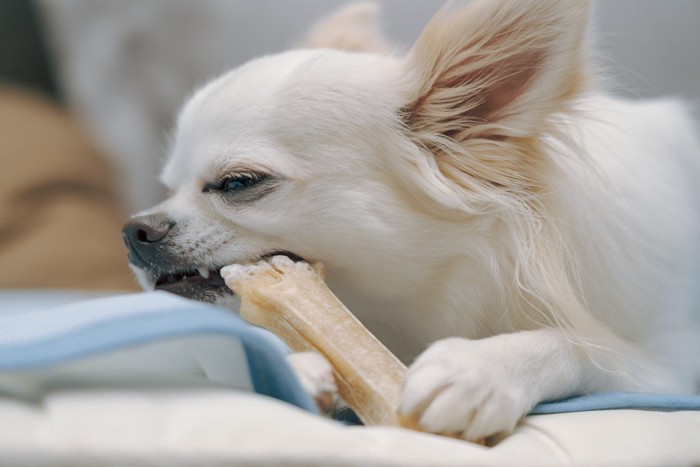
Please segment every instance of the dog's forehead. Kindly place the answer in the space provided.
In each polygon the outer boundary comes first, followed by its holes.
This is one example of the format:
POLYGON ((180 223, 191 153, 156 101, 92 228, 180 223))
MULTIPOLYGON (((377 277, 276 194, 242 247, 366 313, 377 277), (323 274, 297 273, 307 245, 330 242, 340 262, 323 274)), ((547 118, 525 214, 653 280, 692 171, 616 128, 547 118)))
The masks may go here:
POLYGON ((339 130, 362 121, 368 121, 383 108, 393 113, 400 98, 396 97, 397 61, 388 57, 359 54, 351 54, 330 50, 299 50, 255 60, 216 79, 197 91, 180 112, 169 157, 161 177, 166 186, 180 185, 188 177, 205 178, 220 169, 221 161, 237 158, 241 164, 266 164, 266 157, 275 157, 274 163, 277 169, 284 163, 274 146, 312 144, 319 135, 339 130))
POLYGON ((161 178, 166 186, 180 185, 188 175, 201 174, 207 170, 218 156, 245 153, 247 148, 241 146, 255 145, 255 139, 261 139, 264 120, 262 117, 274 94, 284 81, 285 75, 295 68, 302 58, 291 53, 275 57, 263 57, 224 74, 208 83, 196 91, 184 105, 179 113, 168 156, 161 178))

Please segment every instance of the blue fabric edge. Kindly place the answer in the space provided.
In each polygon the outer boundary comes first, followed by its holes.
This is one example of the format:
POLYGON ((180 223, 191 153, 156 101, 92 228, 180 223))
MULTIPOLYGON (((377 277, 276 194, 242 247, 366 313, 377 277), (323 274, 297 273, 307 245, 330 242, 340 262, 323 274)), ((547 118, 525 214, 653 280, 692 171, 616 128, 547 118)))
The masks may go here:
POLYGON ((31 344, 0 347, 0 371, 26 371, 86 358, 123 348, 147 344, 151 342, 199 334, 215 334, 237 337, 244 346, 252 382, 256 392, 283 400, 308 411, 317 412, 316 407, 303 389, 275 343, 269 341, 270 337, 226 310, 210 305, 194 302, 186 307, 181 306, 175 311, 164 308, 155 313, 130 315, 96 322, 79 329, 67 331, 58 336, 41 340, 31 344))
POLYGON ((666 412, 687 410, 691 411, 700 410, 700 395, 674 395, 626 392, 601 392, 576 396, 560 400, 540 403, 531 410, 529 415, 540 415, 588 411, 617 410, 623 409, 638 410, 665 411, 666 412))

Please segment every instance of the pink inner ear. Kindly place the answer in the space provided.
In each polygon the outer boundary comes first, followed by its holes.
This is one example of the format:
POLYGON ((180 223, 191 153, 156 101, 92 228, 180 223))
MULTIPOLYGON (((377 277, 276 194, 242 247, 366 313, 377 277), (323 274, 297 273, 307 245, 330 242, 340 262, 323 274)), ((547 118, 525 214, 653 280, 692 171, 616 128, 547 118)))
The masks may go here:
MULTIPOLYGON (((492 123, 508 114, 508 106, 525 93, 529 85, 541 70, 541 65, 546 56, 543 50, 526 51, 497 62, 489 63, 488 58, 477 56, 467 56, 463 62, 454 65, 444 73, 446 79, 439 79, 432 83, 433 88, 405 109, 409 118, 418 118, 423 111, 429 114, 431 109, 439 109, 433 116, 435 127, 442 127, 440 133, 452 138, 465 131, 484 123, 492 123), (460 68, 468 69, 473 68, 472 61, 476 62, 483 61, 487 63, 484 67, 462 74, 452 72, 460 68), (440 104, 445 104, 450 101, 443 111, 439 110, 440 104), (444 94, 444 98, 433 100, 438 94, 444 94)), ((486 46, 488 50, 497 48, 486 46)))
POLYGON ((467 75, 463 78, 467 82, 482 80, 487 81, 487 92, 480 95, 481 102, 472 108, 468 113, 475 119, 486 121, 492 121, 515 100, 523 94, 532 80, 537 75, 545 53, 538 51, 524 53, 517 57, 510 57, 507 61, 494 64, 491 70, 482 70, 467 75))
POLYGON ((587 75, 584 71, 583 42, 588 16, 586 2, 582 0, 572 2, 539 0, 531 2, 520 1, 489 0, 474 3, 461 10, 446 9, 436 15, 416 43, 407 62, 416 80, 415 100, 405 107, 407 123, 418 133, 450 136, 460 142, 476 136, 492 139, 535 136, 541 132, 547 116, 565 109, 575 96, 584 89, 587 75))

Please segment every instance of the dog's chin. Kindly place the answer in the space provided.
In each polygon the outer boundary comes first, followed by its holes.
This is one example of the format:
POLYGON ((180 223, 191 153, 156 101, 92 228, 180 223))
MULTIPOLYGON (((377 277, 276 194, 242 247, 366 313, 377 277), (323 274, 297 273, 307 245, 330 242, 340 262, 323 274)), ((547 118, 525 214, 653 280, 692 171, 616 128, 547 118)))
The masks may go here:
MULTIPOLYGON (((188 299, 217 304, 228 304, 235 295, 233 291, 229 289, 220 273, 222 266, 216 268, 194 267, 159 273, 159 275, 148 277, 148 273, 144 271, 137 273, 143 285, 145 283, 155 290, 169 292, 188 299)), ((262 260, 266 260, 277 255, 285 255, 296 261, 304 261, 299 256, 287 251, 274 251, 274 252, 262 255, 253 260, 241 261, 232 261, 231 264, 238 263, 251 263, 262 260)))

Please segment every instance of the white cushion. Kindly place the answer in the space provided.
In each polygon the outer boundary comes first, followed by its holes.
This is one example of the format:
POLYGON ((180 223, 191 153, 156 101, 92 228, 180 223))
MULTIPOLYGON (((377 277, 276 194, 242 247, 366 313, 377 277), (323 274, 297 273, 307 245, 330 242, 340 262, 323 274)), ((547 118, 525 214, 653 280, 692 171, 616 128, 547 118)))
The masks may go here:
POLYGON ((273 399, 251 393, 219 389, 132 389, 52 391, 37 402, 0 397, 0 465, 69 465, 73 466, 122 465, 134 466, 275 465, 334 466, 339 465, 440 466, 499 465, 685 465, 700 464, 700 412, 675 412, 671 413, 622 410, 531 416, 524 420, 513 433, 492 447, 389 427, 347 427, 273 399))

